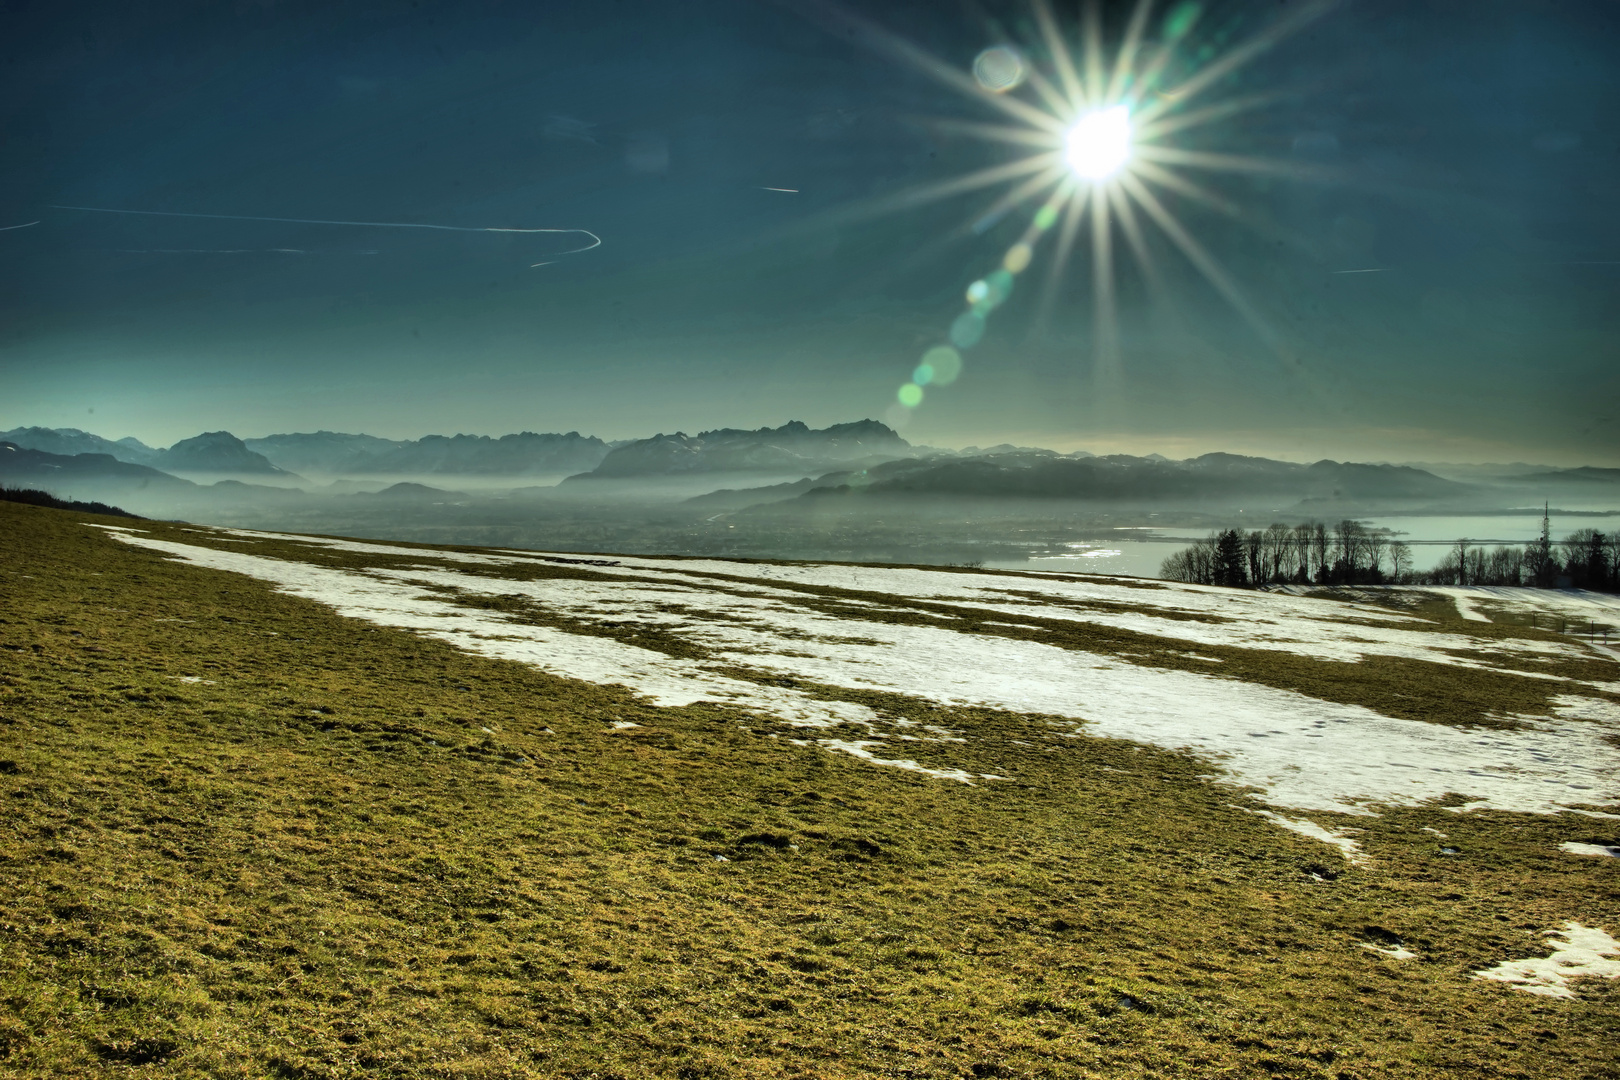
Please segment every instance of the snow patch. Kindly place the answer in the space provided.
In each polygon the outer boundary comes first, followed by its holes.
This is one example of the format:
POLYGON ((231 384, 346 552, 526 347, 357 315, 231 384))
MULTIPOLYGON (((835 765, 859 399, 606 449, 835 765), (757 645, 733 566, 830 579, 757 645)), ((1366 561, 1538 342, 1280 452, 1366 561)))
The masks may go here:
POLYGON ((1366 942, 1357 943, 1361 948, 1390 957, 1397 960, 1404 960, 1416 958, 1420 955, 1407 949, 1402 945, 1381 946, 1366 942))
POLYGON ((1620 846, 1582 843, 1578 842, 1565 842, 1560 845, 1560 850, 1573 855, 1593 856, 1620 857, 1620 846))
POLYGON ((1365 866, 1370 864, 1370 860, 1361 850, 1359 842, 1351 838, 1342 830, 1331 830, 1306 819, 1292 819, 1269 811, 1250 810, 1260 816, 1283 828, 1337 847, 1347 862, 1355 866, 1365 866))
MULTIPOLYGON (((885 759, 877 757, 867 748, 874 745, 881 746, 881 742, 874 740, 851 741, 834 739, 818 739, 818 744, 833 750, 839 751, 869 762, 921 773, 936 778, 954 780, 972 785, 975 774, 958 769, 934 769, 923 766, 911 759, 885 759)), ((1000 779, 986 774, 983 779, 1000 779)))
POLYGON ((1548 997, 1571 998, 1577 996, 1569 986, 1569 979, 1583 977, 1620 978, 1620 962, 1604 958, 1620 953, 1620 943, 1601 929, 1587 927, 1570 920, 1563 930, 1546 932, 1559 947, 1548 957, 1505 961, 1492 968, 1474 972, 1473 978, 1507 983, 1519 990, 1548 997))

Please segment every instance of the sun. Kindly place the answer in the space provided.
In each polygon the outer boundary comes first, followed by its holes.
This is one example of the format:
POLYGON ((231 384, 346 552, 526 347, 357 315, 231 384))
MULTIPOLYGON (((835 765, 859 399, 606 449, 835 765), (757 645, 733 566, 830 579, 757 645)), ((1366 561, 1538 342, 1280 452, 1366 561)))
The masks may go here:
POLYGON ((1290 162, 1178 145, 1185 135, 1273 103, 1279 92, 1230 93, 1234 73, 1331 9, 1335 0, 1305 0, 1244 41, 1217 49, 1193 33, 1204 8, 1197 0, 1179 0, 1156 12, 1154 0, 1138 0, 1108 57, 1099 0, 1086 0, 1077 36, 1061 26, 1046 0, 1030 0, 1037 34, 1026 42, 1003 41, 984 48, 965 72, 857 15, 842 15, 842 25, 869 44, 1001 115, 999 122, 950 118, 933 121, 940 130, 1022 148, 1027 152, 1004 163, 891 195, 853 213, 891 212, 1002 185, 1002 193, 972 216, 966 231, 976 235, 1021 207, 1036 206, 1022 234, 1002 255, 999 265, 966 288, 964 309, 950 324, 945 341, 934 345, 895 398, 905 415, 921 404, 930 387, 947 384, 963 366, 961 354, 979 344, 992 313, 1011 296, 1021 275, 1044 262, 1047 306, 1058 293, 1064 269, 1082 236, 1089 234, 1094 366, 1101 372, 1117 364, 1116 247, 1124 247, 1150 286, 1159 280, 1149 240, 1155 230, 1207 279, 1279 356, 1286 349, 1229 273, 1177 216, 1176 207, 1192 203, 1241 220, 1248 215, 1230 200, 1193 177, 1200 172, 1235 172, 1291 179, 1335 179, 1324 170, 1290 162))
POLYGON ((1123 104, 1089 111, 1067 130, 1064 139, 1064 160, 1077 177, 1091 181, 1103 180, 1119 172, 1129 161, 1132 148, 1132 133, 1129 108, 1123 104))

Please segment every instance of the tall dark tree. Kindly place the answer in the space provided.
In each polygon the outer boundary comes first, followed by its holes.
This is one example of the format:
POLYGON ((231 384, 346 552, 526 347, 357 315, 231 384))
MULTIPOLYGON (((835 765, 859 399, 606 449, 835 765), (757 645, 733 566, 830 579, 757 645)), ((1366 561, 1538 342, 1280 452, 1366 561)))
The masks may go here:
POLYGON ((1268 583, 1268 576, 1265 570, 1264 547, 1264 533, 1254 529, 1243 536, 1244 541, 1248 582, 1256 587, 1268 583))
POLYGON ((1233 587, 1242 587, 1247 584, 1246 569, 1246 547, 1242 534, 1235 529, 1228 529, 1220 534, 1216 550, 1215 584, 1233 587))
POLYGON ((1600 531, 1585 527, 1566 537, 1560 545, 1565 551, 1564 573, 1575 588, 1602 590, 1608 586, 1609 570, 1606 536, 1600 531))

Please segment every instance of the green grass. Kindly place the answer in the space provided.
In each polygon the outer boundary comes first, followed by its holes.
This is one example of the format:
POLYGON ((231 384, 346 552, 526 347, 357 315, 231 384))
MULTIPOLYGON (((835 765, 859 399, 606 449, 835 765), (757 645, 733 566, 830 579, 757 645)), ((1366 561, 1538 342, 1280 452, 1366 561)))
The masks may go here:
MULTIPOLYGON (((1560 840, 1610 841, 1612 821, 1406 808, 1366 819, 1311 813, 1323 824, 1360 827, 1371 866, 1350 869, 1331 848, 1267 825, 1197 759, 1116 740, 1046 738, 1029 718, 986 710, 950 710, 947 720, 987 762, 1012 763, 1020 780, 969 786, 917 777, 771 737, 757 717, 716 705, 653 709, 621 690, 576 682, 340 617, 245 578, 172 563, 80 525, 88 514, 0 505, 0 1066, 20 1075, 556 1077, 1611 1077, 1619 1070, 1620 984, 1588 979, 1574 1002, 1538 998, 1467 977, 1506 958, 1547 954, 1540 934, 1572 918, 1620 934, 1620 861, 1560 855, 1560 840), (1422 959, 1394 962, 1356 944, 1397 938, 1422 959)), ((842 691, 890 712, 922 714, 923 702, 842 691)), ((156 535, 196 543, 173 525, 142 523, 156 535)))

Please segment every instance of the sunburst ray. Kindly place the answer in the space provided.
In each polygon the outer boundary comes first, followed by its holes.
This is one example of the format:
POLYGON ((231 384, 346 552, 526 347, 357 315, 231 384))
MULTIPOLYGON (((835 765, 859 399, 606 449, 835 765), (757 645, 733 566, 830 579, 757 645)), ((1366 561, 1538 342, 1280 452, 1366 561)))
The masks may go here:
POLYGON ((1042 36, 1068 100, 1068 107, 1071 112, 1084 107, 1087 100, 1064 37, 1047 0, 1033 0, 1033 8, 1042 36))
POLYGON ((1096 370, 1104 381, 1111 382, 1116 375, 1119 361, 1114 284, 1112 234, 1107 185, 1092 185, 1090 195, 1092 226, 1092 266, 1094 309, 1094 345, 1096 353, 1096 370))
POLYGON ((1100 0, 1085 0, 1083 10, 1084 80, 1087 94, 1094 107, 1106 104, 1105 93, 1105 68, 1102 49, 1102 25, 1100 0))
POLYGON ((1138 138, 1147 143, 1179 131, 1189 130, 1271 105, 1284 97, 1282 92, 1274 91, 1236 97, 1198 109, 1168 115, 1146 122, 1139 121, 1136 127, 1138 138))
POLYGON ((1062 160, 1057 152, 1048 152, 985 168, 962 176, 915 186, 840 209, 822 220, 828 224, 845 223, 922 206, 954 196, 964 194, 1052 168, 1062 160))
POLYGON ((965 135, 990 141, 1025 146, 1031 146, 1050 151, 1053 144, 1051 134, 1011 125, 949 118, 929 117, 919 118, 920 122, 935 130, 945 133, 965 135))
POLYGON ((1109 84, 1106 90, 1104 100, 1115 101, 1122 99, 1130 81, 1149 15, 1153 5, 1152 0, 1139 0, 1127 27, 1124 39, 1117 54, 1109 84))
MULTIPOLYGON (((1183 104, 1238 70, 1325 14, 1337 4, 1337 0, 1316 0, 1301 6, 1257 34, 1252 38, 1222 55, 1177 87, 1175 101, 1183 104)), ((1145 124, 1170 107, 1162 101, 1143 108, 1141 119, 1145 124)))
POLYGON ((1127 174, 1121 180, 1122 186, 1210 283, 1276 352, 1283 354, 1282 343, 1273 329, 1221 265, 1164 206, 1160 200, 1135 176, 1127 174))
MULTIPOLYGON (((1136 0, 1111 56, 1105 53, 1101 0, 1082 0, 1077 41, 1072 45, 1049 0, 1030 0, 1038 38, 1023 49, 1007 43, 987 47, 968 74, 859 16, 838 13, 839 26, 858 28, 860 39, 981 105, 997 109, 1006 119, 998 123, 967 119, 931 121, 935 130, 1042 151, 890 195, 844 212, 846 218, 914 207, 1005 183, 1009 187, 973 220, 970 232, 994 235, 1007 214, 1049 192, 995 269, 966 289, 967 308, 953 321, 948 338, 955 349, 969 350, 980 340, 990 315, 1008 298, 1048 232, 1054 232, 1036 323, 1043 326, 1063 285, 1066 266, 1084 230, 1090 232, 1092 367, 1100 386, 1121 374, 1117 232, 1153 299, 1167 292, 1148 232, 1156 229, 1278 356, 1291 360, 1285 342, 1218 259, 1177 216, 1174 202, 1202 207, 1275 236, 1276 226, 1212 184, 1185 175, 1188 171, 1324 182, 1343 181, 1340 171, 1318 164, 1211 149, 1216 125, 1277 103, 1284 91, 1260 89, 1220 97, 1232 76, 1332 9, 1338 0, 1305 0, 1232 48, 1216 53, 1188 49, 1202 8, 1186 2, 1170 8, 1156 32, 1149 31, 1155 0, 1136 0), (1198 131, 1200 149, 1176 144, 1176 136, 1198 131)), ((907 410, 920 404, 931 367, 925 363, 898 397, 907 410)), ((1001 30, 991 28, 996 41, 1008 42, 1001 30)))
POLYGON ((1138 159, 1165 165, 1179 165, 1207 170, 1283 177, 1297 180, 1336 181, 1342 178, 1337 170, 1321 166, 1245 155, 1185 149, 1161 145, 1141 144, 1136 147, 1134 153, 1138 159))

